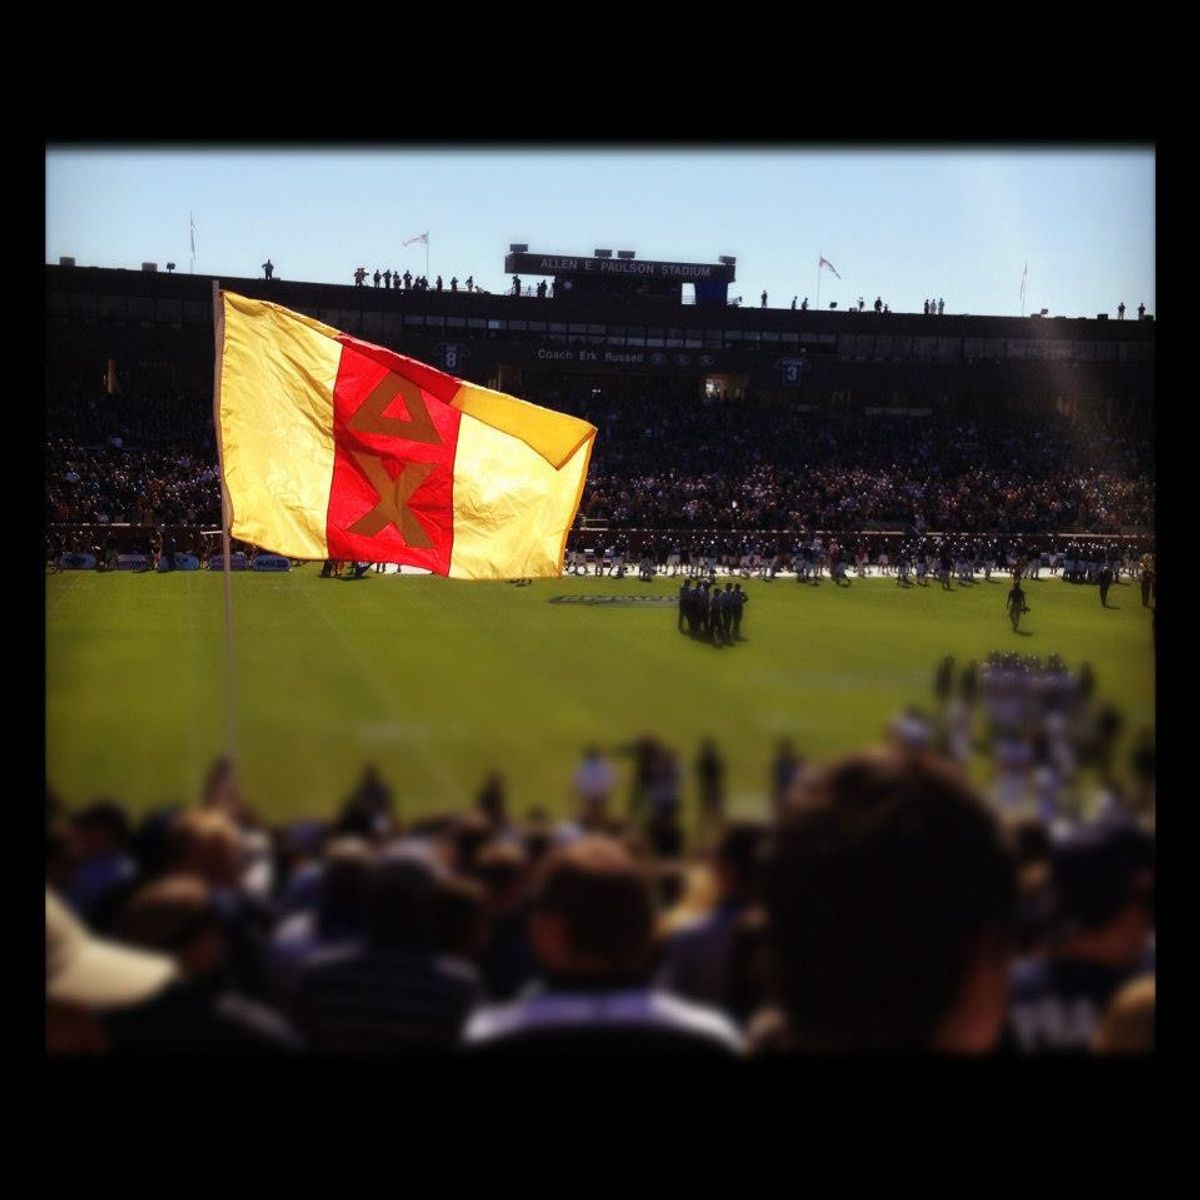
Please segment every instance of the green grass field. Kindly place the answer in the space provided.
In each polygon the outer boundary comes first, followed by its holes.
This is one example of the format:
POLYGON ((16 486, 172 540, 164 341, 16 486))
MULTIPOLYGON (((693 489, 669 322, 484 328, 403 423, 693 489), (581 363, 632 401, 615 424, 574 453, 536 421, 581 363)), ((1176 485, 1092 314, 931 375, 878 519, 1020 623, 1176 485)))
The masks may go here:
MULTIPOLYGON (((1123 709, 1127 736, 1154 720, 1154 661, 1151 622, 1135 583, 1114 587, 1105 611, 1095 589, 1045 578, 1027 583, 1031 612, 1015 636, 1004 611, 1007 580, 943 592, 940 587, 898 589, 894 579, 853 580, 849 588, 751 580, 741 645, 717 650, 677 633, 675 606, 589 606, 548 602, 556 596, 675 596, 678 581, 566 577, 524 587, 372 573, 360 581, 322 580, 314 563, 284 575, 242 573, 233 577, 237 679, 238 759, 245 793, 265 813, 278 819, 331 813, 368 761, 378 764, 405 816, 468 804, 489 769, 504 772, 514 813, 538 804, 560 812, 569 805, 569 780, 585 742, 612 748, 647 730, 681 750, 688 770, 686 801, 694 796, 692 763, 700 736, 713 735, 727 756, 732 809, 743 813, 765 812, 768 762, 779 736, 789 735, 807 757, 822 758, 876 740, 889 717, 909 702, 931 707, 933 669, 945 653, 962 663, 998 648, 1093 662, 1100 694, 1123 709)), ((69 805, 107 794, 136 810, 192 800, 223 738, 223 588, 220 574, 205 571, 172 575, 69 572, 46 576, 47 780, 69 805)))

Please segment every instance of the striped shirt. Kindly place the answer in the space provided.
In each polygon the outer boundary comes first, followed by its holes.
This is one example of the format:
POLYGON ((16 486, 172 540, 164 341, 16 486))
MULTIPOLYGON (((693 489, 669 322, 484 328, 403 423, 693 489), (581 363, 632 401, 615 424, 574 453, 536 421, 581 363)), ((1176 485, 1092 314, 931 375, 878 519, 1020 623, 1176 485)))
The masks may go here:
POLYGON ((513 1052, 693 1054, 737 1055, 743 1051, 743 1040, 734 1025, 721 1013, 647 986, 591 991, 552 991, 537 983, 513 1003, 482 1007, 472 1016, 463 1035, 464 1047, 473 1051, 513 1052))
POLYGON ((483 994, 479 976, 473 965, 452 957, 419 951, 340 947, 312 956, 301 969, 294 1013, 314 1052, 340 1055, 387 1054, 447 1050, 456 1045, 468 1015, 483 994))

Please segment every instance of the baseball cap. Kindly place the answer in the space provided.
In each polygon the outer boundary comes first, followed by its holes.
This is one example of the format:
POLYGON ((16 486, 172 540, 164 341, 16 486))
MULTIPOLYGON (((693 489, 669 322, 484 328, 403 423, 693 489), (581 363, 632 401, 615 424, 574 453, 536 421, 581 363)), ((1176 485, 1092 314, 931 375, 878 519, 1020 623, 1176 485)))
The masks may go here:
POLYGON ((135 1005, 154 996, 176 977, 177 969, 172 960, 164 956, 130 948, 117 943, 94 937, 50 890, 46 888, 46 994, 48 999, 97 1008, 118 1008, 135 1005))

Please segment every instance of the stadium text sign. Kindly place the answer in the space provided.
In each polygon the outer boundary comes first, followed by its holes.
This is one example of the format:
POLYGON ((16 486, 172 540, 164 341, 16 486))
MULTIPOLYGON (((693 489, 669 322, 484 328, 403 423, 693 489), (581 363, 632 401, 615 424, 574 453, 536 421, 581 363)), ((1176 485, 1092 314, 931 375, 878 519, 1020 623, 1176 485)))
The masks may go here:
POLYGON ((651 595, 578 595, 569 594, 550 597, 547 603, 558 604, 592 606, 671 606, 677 604, 677 598, 673 596, 651 595))
POLYGON ((731 264, 698 264, 609 258, 570 257, 523 253, 506 255, 505 270, 511 274, 531 274, 622 275, 649 279, 688 282, 700 281, 733 282, 735 278, 735 267, 731 264))
POLYGON ((696 354, 671 350, 665 351, 622 351, 575 349, 565 349, 542 347, 535 352, 536 361, 569 364, 610 365, 630 365, 660 367, 712 367, 716 361, 714 355, 703 353, 696 354))
MULTIPOLYGON (((200 566, 199 560, 195 555, 186 553, 176 553, 174 570, 181 571, 187 571, 198 570, 200 566)), ((158 569, 160 573, 165 573, 171 570, 165 555, 160 558, 158 569)))
POLYGON ((272 554, 259 554, 254 560, 252 566, 255 571, 290 571, 291 563, 288 558, 272 554))
MULTIPOLYGON (((230 555, 230 571, 246 570, 249 564, 245 554, 241 552, 235 552, 230 555)), ((211 555, 208 559, 208 569, 220 571, 224 569, 224 555, 220 553, 211 555)))

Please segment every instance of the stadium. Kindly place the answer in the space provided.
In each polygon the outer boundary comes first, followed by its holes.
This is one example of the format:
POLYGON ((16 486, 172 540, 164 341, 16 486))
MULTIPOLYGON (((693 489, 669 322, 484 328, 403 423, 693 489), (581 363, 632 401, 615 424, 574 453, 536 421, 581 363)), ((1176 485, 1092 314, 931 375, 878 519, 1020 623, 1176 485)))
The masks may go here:
POLYGON ((56 264, 46 266, 47 929, 101 946, 150 999, 90 1003, 48 985, 48 1049, 223 1049, 369 1055, 439 1050, 746 1054, 818 1048, 1083 1051, 1121 1024, 1104 1006, 1144 1011, 1146 919, 1154 824, 1154 318, 994 316, 925 311, 734 303, 737 259, 685 262, 509 245, 504 295, 455 278, 324 283, 56 264), (214 298, 222 292, 302 318, 476 388, 505 394, 595 427, 585 479, 550 569, 480 577, 333 552, 309 555, 235 536, 225 556, 215 403, 214 298), (891 836, 914 838, 904 866, 883 875, 908 898, 930 873, 977 899, 979 923, 1006 921, 1017 963, 1006 1022, 939 1043, 948 1000, 903 987, 890 1022, 853 999, 894 977, 896 946, 939 936, 929 909, 896 904, 871 867, 891 836), (1078 947, 1135 938, 1137 953, 1071 992, 1050 1033, 1034 1018, 1074 888, 1078 947), (848 915, 848 979, 822 990, 792 962, 847 958, 811 932, 856 880, 871 921, 848 915), (634 988, 636 1016, 572 1025, 553 1005, 589 974, 634 988), (200 930, 215 930, 220 966, 179 966, 200 930), (815 836, 846 856, 840 873, 812 855, 815 836), (866 767, 847 784, 837 765, 871 745, 866 767), (524 999, 541 966, 553 980, 540 1001, 524 999), (880 804, 876 825, 853 805, 880 804), (802 1032, 778 1014, 803 1010, 802 1032))

